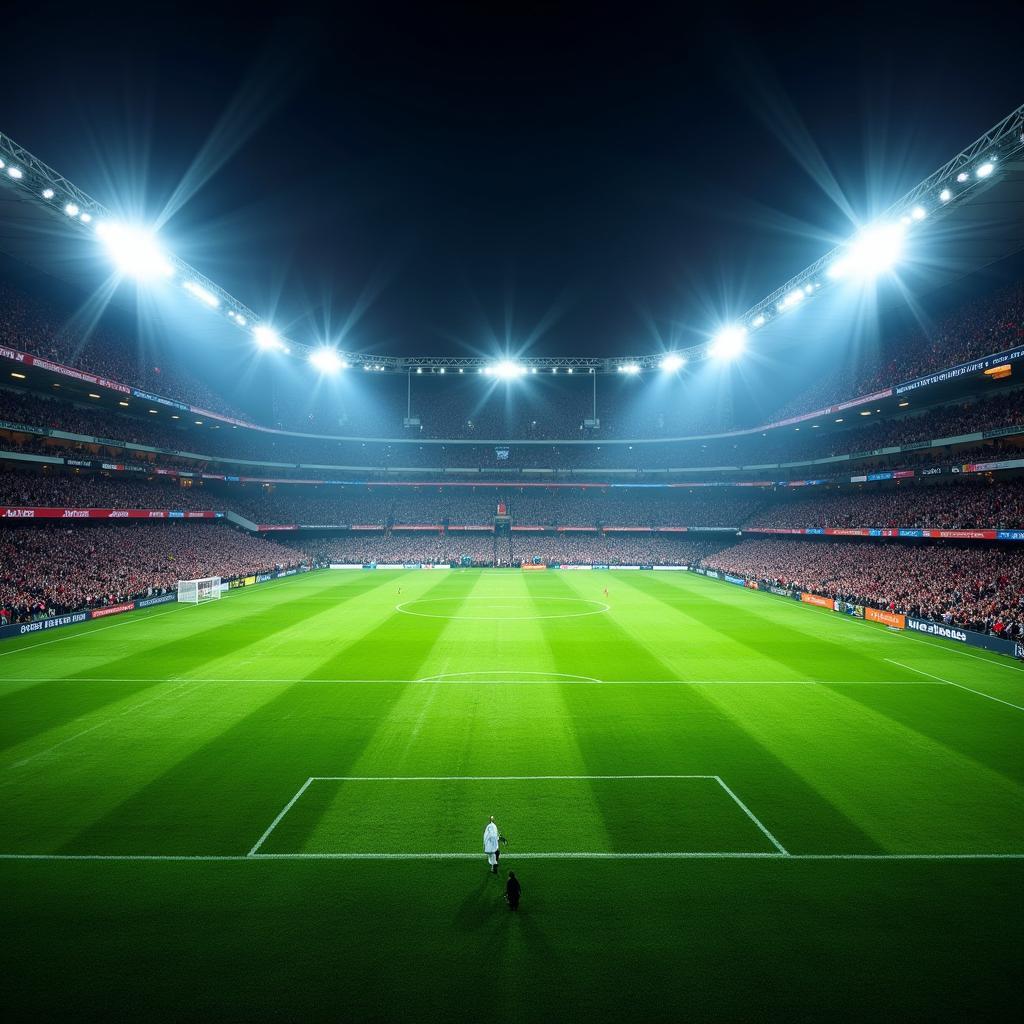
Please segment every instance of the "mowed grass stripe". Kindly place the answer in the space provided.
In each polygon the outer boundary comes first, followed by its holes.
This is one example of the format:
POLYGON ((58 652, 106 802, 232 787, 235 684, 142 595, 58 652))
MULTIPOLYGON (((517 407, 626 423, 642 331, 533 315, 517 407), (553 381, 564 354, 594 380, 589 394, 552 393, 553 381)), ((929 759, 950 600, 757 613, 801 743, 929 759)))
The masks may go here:
MULTIPOLYGON (((89 648, 107 643, 102 637, 80 639, 91 667, 77 670, 63 663, 63 655, 49 650, 37 652, 34 657, 50 663, 50 679, 44 683, 47 697, 41 701, 27 689, 0 697, 0 749, 6 751, 5 763, 9 765, 34 752, 25 746, 47 747, 80 730, 92 726, 99 716, 115 717, 139 702, 137 696, 155 697, 164 687, 184 681, 191 675, 217 675, 218 671, 243 670, 238 652, 246 645, 268 649, 277 634, 285 634, 286 643, 296 622, 307 628, 319 613, 333 614, 338 602, 358 600, 381 581, 333 581, 325 575, 317 578, 301 577, 279 582, 299 584, 290 594, 290 606, 282 610, 280 596, 265 594, 255 600, 259 588, 240 590, 221 601, 201 606, 180 606, 181 614, 154 627, 160 632, 137 631, 137 642, 128 653, 101 663, 102 654, 89 648), (107 682, 80 686, 79 676, 86 672, 98 674, 107 682), (310 602, 326 590, 333 595, 327 610, 310 602), (114 683, 119 677, 130 672, 136 681, 127 686, 114 683), (188 671, 182 661, 173 661, 175 651, 188 658, 188 671), (149 680, 139 670, 149 670, 149 680)), ((292 649, 290 665, 294 669, 295 653, 292 649)))
MULTIPOLYGON (((582 724, 580 738, 590 771, 711 773, 722 776, 791 852, 821 849, 821 833, 827 834, 832 845, 824 848, 867 853, 879 852, 884 848, 772 749, 769 743, 706 695, 709 688, 697 685, 654 690, 624 687, 620 690, 592 692, 566 687, 566 699, 582 724)), ((712 642, 702 627, 693 624, 673 606, 631 588, 632 575, 625 574, 610 588, 613 606, 609 624, 613 636, 622 635, 615 645, 627 652, 638 644, 648 644, 651 650, 667 649, 678 665, 687 648, 712 642)), ((808 687, 800 687, 792 706, 800 713, 806 706, 808 687)), ((568 576, 565 584, 578 588, 589 586, 589 582, 568 576)), ((777 705, 772 697, 764 698, 768 708, 777 705)), ((662 671, 671 672, 675 666, 662 666, 662 671)), ((763 687, 773 693, 783 687, 763 687)), ((736 687, 745 694, 753 688, 736 687)))
POLYGON ((313 780, 259 849, 260 854, 303 852, 316 855, 477 855, 483 867, 479 836, 491 810, 500 806, 503 831, 510 839, 502 854, 517 857, 541 854, 572 856, 575 851, 593 854, 694 852, 771 853, 777 850, 724 787, 714 778, 598 778, 578 777, 492 778, 373 778, 313 780), (332 794, 311 836, 296 832, 302 803, 321 789, 332 794), (608 835, 600 811, 611 803, 628 809, 631 827, 608 835))
MULTIPOLYGON (((32 760, 23 767, 0 773, 0 792, 6 795, 1 808, 5 833, 21 843, 43 843, 42 849, 95 849, 94 834, 101 850, 119 852, 126 841, 135 850, 146 849, 157 834, 162 844, 172 840, 177 851, 189 850, 208 811, 203 785, 211 795, 228 784, 239 794, 259 793, 260 786, 243 786, 236 773, 245 771, 252 751, 240 750, 233 765, 225 767, 211 780, 200 778, 193 767, 203 750, 215 750, 220 740, 250 716, 273 715, 291 685, 212 690, 197 682, 181 690, 181 683, 159 683, 149 688, 158 695, 170 692, 168 700, 153 700, 133 715, 120 714, 86 717, 82 722, 110 723, 53 752, 53 756, 32 760), (163 781, 169 774, 175 781, 169 785, 163 781)), ((362 603, 366 590, 339 589, 335 615, 343 614, 347 599, 362 603)), ((287 757, 293 744, 285 742, 276 756, 287 757)), ((28 752, 53 737, 49 734, 25 748, 28 752)), ((317 650, 297 636, 298 649, 317 650)), ((189 644, 191 637, 179 633, 178 642, 189 644)), ((273 784, 273 770, 260 785, 273 784)))
POLYGON ((13 674, 35 665, 46 692, 42 701, 27 688, 0 696, 0 749, 14 748, 28 740, 47 733, 46 745, 57 741, 60 726, 79 728, 79 719, 103 709, 116 713, 163 681, 176 681, 188 675, 214 675, 202 670, 216 655, 261 643, 316 614, 316 601, 325 591, 335 595, 329 600, 332 607, 340 600, 354 599, 380 584, 371 579, 334 580, 326 573, 269 582, 261 595, 259 586, 233 591, 219 601, 199 606, 178 606, 173 615, 157 620, 142 621, 122 638, 112 642, 105 634, 88 633, 76 639, 73 656, 60 646, 22 653, 3 667, 13 674), (108 679, 103 684, 78 685, 79 677, 108 679), (109 682, 123 676, 138 680, 127 686, 109 682))
MULTIPOLYGON (((929 836, 935 850, 988 849, 995 851, 1020 849, 1024 836, 1014 824, 1024 820, 1024 794, 1018 782, 990 766, 990 757, 965 756, 958 748, 966 744, 944 742, 945 735, 962 733, 963 708, 949 692, 894 689, 865 700, 865 688, 822 685, 801 696, 789 691, 756 691, 739 697, 731 688, 705 688, 709 700, 727 712, 778 757, 815 786, 832 803, 884 847, 896 851, 917 848, 929 836), (926 706, 944 721, 945 729, 932 729, 941 739, 917 728, 910 713, 915 706, 926 706), (903 706, 903 716, 889 715, 891 701, 903 706), (980 804, 988 813, 979 817, 970 810, 980 804), (829 771, 830 755, 841 770, 829 771), (886 768, 900 765, 893 775, 886 768)), ((726 607, 756 596, 722 587, 726 607)), ((987 712, 980 721, 975 715, 966 720, 980 740, 991 717, 987 712)), ((646 589, 661 587, 655 580, 643 583, 646 589)))
MULTIPOLYGON (((484 686, 454 690, 427 686, 404 686, 351 772, 325 772, 321 774, 391 775, 432 773, 485 775, 502 774, 494 767, 512 764, 524 770, 568 774, 581 771, 583 762, 575 743, 573 728, 557 687, 534 687, 526 697, 513 691, 484 686)), ((423 619, 399 614, 394 624, 399 633, 395 641, 411 654, 418 650, 420 678, 450 670, 474 671, 464 666, 502 665, 508 668, 524 662, 534 671, 547 671, 552 661, 538 623, 522 617, 534 604, 521 574, 504 577, 475 573, 460 574, 430 596, 445 599, 432 606, 434 614, 449 606, 451 615, 472 615, 472 619, 423 619), (512 606, 515 620, 486 617, 502 603, 512 606), (428 646, 414 640, 429 629, 434 641, 428 646)), ((319 821, 337 814, 329 802, 317 807, 312 801, 294 808, 297 821, 305 822, 305 841, 315 845, 319 821)), ((494 813, 505 828, 515 827, 497 794, 485 816, 465 823, 479 841, 488 815, 494 813)), ((600 812, 594 800, 585 800, 581 790, 575 797, 582 805, 575 810, 599 824, 600 812)), ((382 824, 401 810, 386 802, 369 810, 382 824)), ((602 828, 595 827, 601 849, 611 848, 602 828)), ((325 800, 315 790, 313 800, 325 800)), ((347 796, 342 792, 335 799, 342 802, 347 796)))
POLYGON ((727 583, 689 574, 665 573, 658 576, 659 583, 685 590, 717 590, 730 596, 719 599, 734 602, 738 612, 744 615, 764 602, 795 623, 804 618, 814 634, 841 641, 851 632, 858 647, 881 659, 910 659, 911 663, 968 686, 979 687, 994 696, 1018 704, 1024 696, 1024 667, 1006 657, 975 648, 967 649, 957 642, 921 636, 909 630, 892 630, 880 624, 868 622, 769 593, 751 592, 727 583))
MULTIPOLYGON (((207 710, 215 712, 218 700, 224 703, 220 729, 75 840, 74 850, 108 848, 116 835, 130 835, 136 850, 154 833, 182 853, 198 838, 205 852, 232 853, 247 849, 303 778, 312 772, 347 766, 357 758, 400 691, 394 688, 333 696, 323 688, 303 687, 296 683, 265 691, 265 699, 253 705, 238 699, 245 687, 232 691, 228 702, 214 694, 207 710)), ((350 603, 340 602, 327 622, 321 617, 295 633, 294 671, 312 673, 362 647, 380 648, 380 638, 394 614, 391 592, 395 580, 379 573, 371 591, 350 603), (325 646, 324 636, 335 638, 325 646)))

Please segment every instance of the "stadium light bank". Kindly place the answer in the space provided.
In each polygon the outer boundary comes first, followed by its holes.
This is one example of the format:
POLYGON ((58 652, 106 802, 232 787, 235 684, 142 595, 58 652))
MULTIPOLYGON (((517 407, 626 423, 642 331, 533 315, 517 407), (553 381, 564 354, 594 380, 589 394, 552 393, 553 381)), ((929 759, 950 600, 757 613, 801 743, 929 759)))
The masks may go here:
POLYGON ((493 357, 416 357, 374 356, 372 365, 363 354, 301 344, 284 338, 252 310, 193 267, 163 249, 155 233, 143 226, 120 223, 104 206, 4 134, 0 132, 0 182, 15 188, 101 243, 119 272, 156 284, 173 281, 210 310, 247 332, 260 350, 302 357, 323 373, 336 373, 352 364, 384 372, 414 373, 473 372, 510 381, 537 372, 619 373, 632 377, 649 370, 677 373, 689 360, 737 358, 753 333, 805 303, 823 289, 883 274, 897 265, 908 235, 956 206, 998 175, 1000 166, 1024 150, 1024 108, 1023 104, 892 205, 884 214, 762 299, 708 342, 683 352, 619 357, 545 357, 495 361, 493 357))

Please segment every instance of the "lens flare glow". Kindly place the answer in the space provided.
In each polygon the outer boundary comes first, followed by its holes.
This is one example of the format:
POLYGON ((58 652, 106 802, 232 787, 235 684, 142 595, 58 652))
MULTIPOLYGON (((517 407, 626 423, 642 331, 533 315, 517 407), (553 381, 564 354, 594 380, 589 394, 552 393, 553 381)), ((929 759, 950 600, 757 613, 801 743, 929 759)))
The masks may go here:
POLYGON ((322 347, 311 353, 309 357, 310 364, 324 374, 336 374, 347 366, 335 349, 328 347, 322 347))
POLYGON ((742 354, 746 346, 746 329, 738 326, 732 326, 723 329, 715 335, 709 349, 709 354, 714 358, 724 360, 732 360, 742 354))
POLYGON ((829 276, 836 279, 847 277, 867 279, 875 277, 892 268, 898 261, 902 252, 905 229, 901 224, 884 224, 865 229, 849 245, 846 252, 828 269, 829 276))
POLYGON ((162 250, 153 232, 143 228, 124 224, 100 223, 96 229, 97 235, 106 248, 111 260, 122 274, 142 280, 172 276, 173 268, 162 250))

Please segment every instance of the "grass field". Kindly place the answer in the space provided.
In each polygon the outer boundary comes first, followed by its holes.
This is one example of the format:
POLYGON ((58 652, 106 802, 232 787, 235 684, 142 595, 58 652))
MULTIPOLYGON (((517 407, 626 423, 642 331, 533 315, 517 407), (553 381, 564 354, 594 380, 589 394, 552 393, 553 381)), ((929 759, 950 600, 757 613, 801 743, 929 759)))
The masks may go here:
POLYGON ((1024 846, 1024 669, 1009 660, 874 626, 683 573, 599 572, 322 572, 232 592, 213 605, 164 607, 0 645, 0 896, 6 1017, 208 1020, 600 1021, 611 1020, 1005 1020, 1020 1010, 1024 846), (481 853, 482 828, 491 813, 509 839, 501 863, 522 878, 521 913, 509 914, 481 853))

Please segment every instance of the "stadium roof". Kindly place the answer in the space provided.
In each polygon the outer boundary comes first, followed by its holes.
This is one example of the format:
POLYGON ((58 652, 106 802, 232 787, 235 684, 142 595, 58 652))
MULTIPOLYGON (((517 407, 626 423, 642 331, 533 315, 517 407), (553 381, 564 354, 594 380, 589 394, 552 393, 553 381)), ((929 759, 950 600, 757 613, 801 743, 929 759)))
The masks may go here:
MULTIPOLYGON (((878 313, 906 304, 906 300, 935 292, 1024 250, 1024 105, 1013 112, 890 207, 875 223, 907 226, 898 273, 872 281, 872 303, 878 313)), ((9 138, 0 133, 0 252, 93 291, 108 269, 97 257, 95 229, 100 220, 111 219, 105 208, 9 138)), ((851 294, 864 295, 849 282, 831 280, 829 271, 842 257, 842 246, 826 254, 750 308, 734 323, 756 333, 757 350, 770 351, 774 346, 829 345, 838 348, 862 329, 851 294)), ((239 328, 249 332, 260 324, 259 315, 188 264, 169 256, 175 279, 218 314, 181 302, 189 332, 213 343, 237 343, 239 328)), ((597 372, 657 368, 666 353, 627 354, 609 359, 576 352, 566 356, 517 359, 516 368, 590 368, 597 372)), ((399 357, 340 352, 339 357, 351 364, 404 372, 419 368, 461 367, 480 371, 494 369, 494 360, 476 357, 431 355, 399 357)), ((152 308, 156 329, 184 329, 176 310, 167 317, 166 304, 152 308)), ((313 348, 285 339, 280 344, 308 356, 313 348)), ((686 352, 692 358, 707 355, 707 347, 686 352)))

